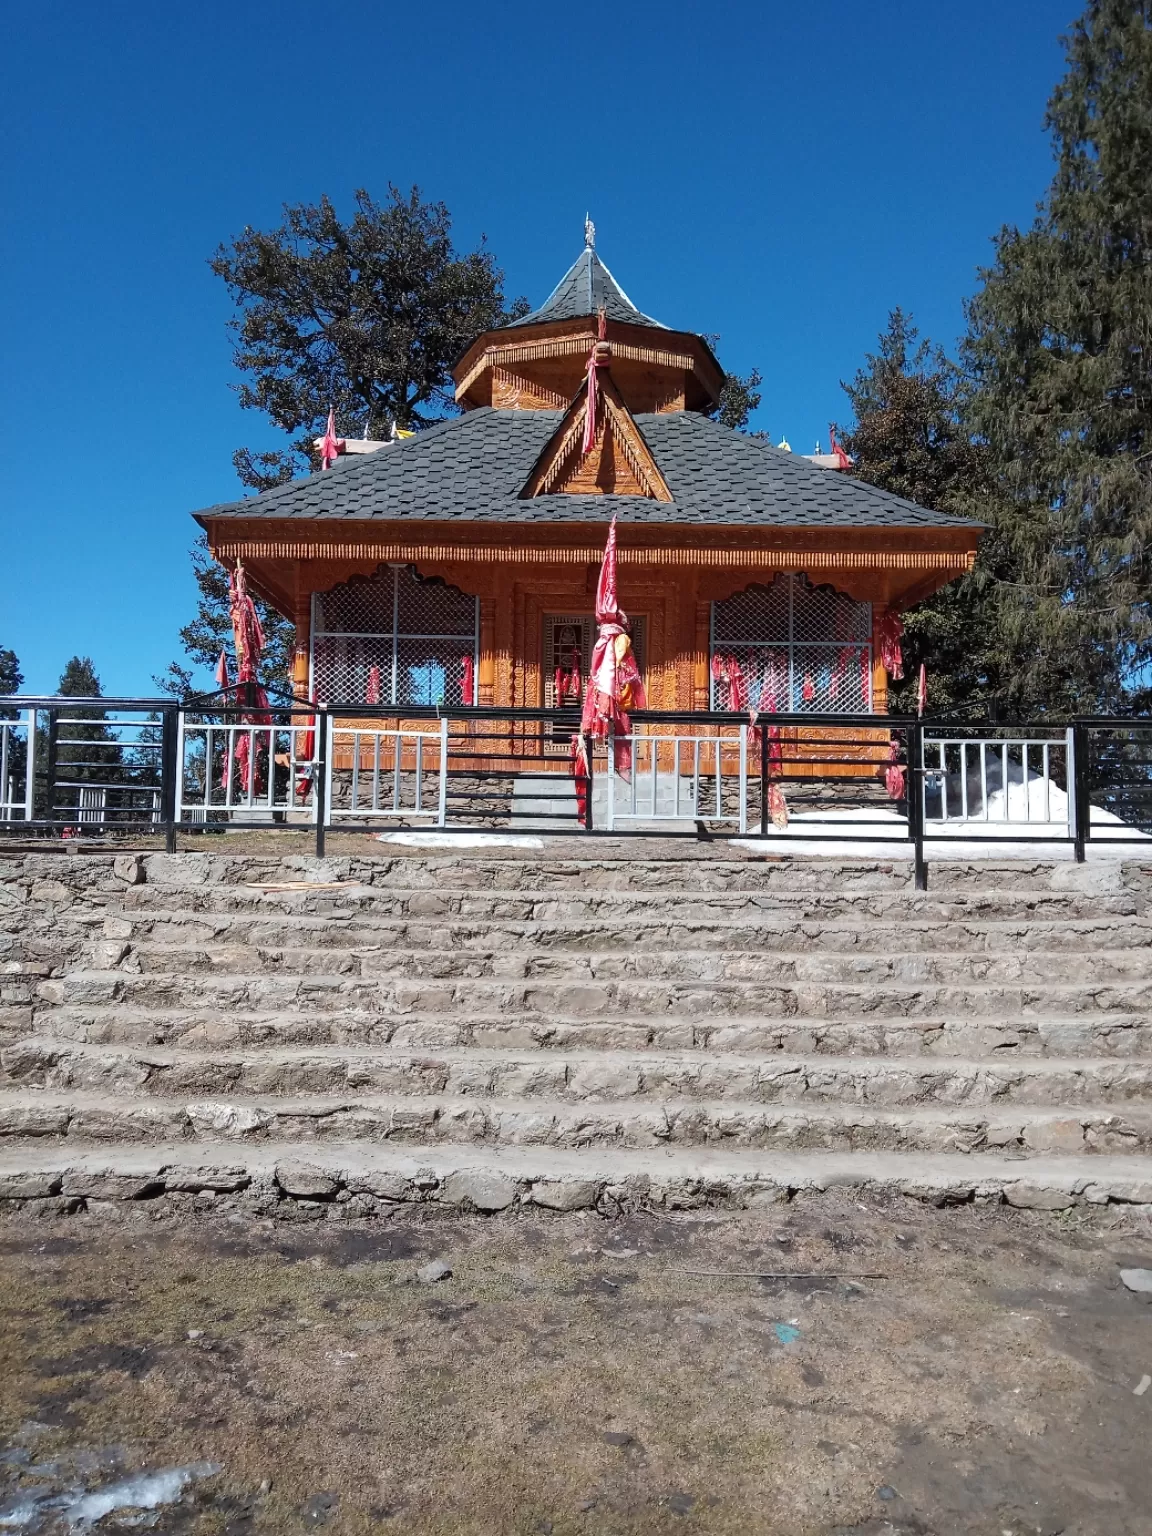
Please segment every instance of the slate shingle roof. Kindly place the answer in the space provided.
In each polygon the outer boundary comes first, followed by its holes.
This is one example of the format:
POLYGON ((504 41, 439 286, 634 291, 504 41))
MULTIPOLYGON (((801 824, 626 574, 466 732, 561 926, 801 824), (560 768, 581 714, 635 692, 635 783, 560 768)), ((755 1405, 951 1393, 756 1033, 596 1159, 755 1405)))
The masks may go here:
POLYGON ((670 504, 636 496, 550 495, 521 500, 520 493, 535 462, 562 418, 563 412, 496 410, 485 406, 368 455, 342 457, 334 467, 244 500, 211 507, 196 515, 201 522, 221 517, 516 522, 598 522, 616 512, 624 522, 753 526, 894 527, 958 526, 958 519, 926 509, 833 470, 821 468, 693 413, 641 414, 635 418, 674 497, 670 504))
POLYGON ((663 329, 668 328, 639 311, 631 302, 593 249, 586 247, 541 307, 513 322, 507 328, 578 318, 597 314, 600 307, 604 307, 607 317, 614 320, 663 329))

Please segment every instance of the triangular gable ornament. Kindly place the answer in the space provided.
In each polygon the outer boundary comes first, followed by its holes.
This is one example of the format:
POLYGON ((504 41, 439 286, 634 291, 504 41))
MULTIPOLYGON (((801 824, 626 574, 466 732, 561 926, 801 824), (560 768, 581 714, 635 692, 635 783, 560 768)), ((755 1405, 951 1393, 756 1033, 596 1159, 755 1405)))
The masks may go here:
POLYGON ((630 495, 668 502, 673 497, 645 439, 613 381, 610 370, 610 348, 605 340, 597 341, 590 356, 585 381, 537 461, 520 495, 525 499, 554 494, 601 494, 630 495))

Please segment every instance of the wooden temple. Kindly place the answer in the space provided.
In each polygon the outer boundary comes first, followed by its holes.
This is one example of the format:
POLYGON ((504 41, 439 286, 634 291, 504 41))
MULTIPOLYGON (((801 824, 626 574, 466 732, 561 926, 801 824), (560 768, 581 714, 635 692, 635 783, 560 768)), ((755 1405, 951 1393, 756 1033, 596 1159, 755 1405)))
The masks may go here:
POLYGON ((618 518, 620 600, 629 615, 651 709, 730 708, 742 692, 763 711, 859 714, 885 710, 894 616, 972 567, 980 529, 716 423, 723 373, 706 339, 656 322, 633 305, 598 256, 590 232, 581 254, 540 309, 475 339, 454 370, 460 415, 417 434, 377 446, 351 444, 332 466, 254 497, 199 512, 213 555, 227 566, 242 560, 251 587, 296 624, 296 693, 328 704, 554 706, 579 699, 595 636, 593 597, 609 521, 618 518), (594 439, 585 451, 589 362, 595 348, 597 395, 594 439))

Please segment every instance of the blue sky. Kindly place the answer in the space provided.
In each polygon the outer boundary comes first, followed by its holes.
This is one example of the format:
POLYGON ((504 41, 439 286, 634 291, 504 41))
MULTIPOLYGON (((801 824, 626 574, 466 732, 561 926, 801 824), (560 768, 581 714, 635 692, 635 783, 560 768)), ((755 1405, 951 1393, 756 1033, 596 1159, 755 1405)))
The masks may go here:
POLYGON ((805 452, 846 409, 838 381, 854 373, 894 304, 910 309, 924 332, 950 345, 999 225, 1029 220, 1051 174, 1042 110, 1062 66, 1058 37, 1077 12, 1076 0, 908 0, 732 3, 442 4, 432 7, 204 0, 195 5, 51 0, 9 17, 0 72, 0 266, 5 316, 0 366, 7 464, 0 488, 0 643, 19 652, 29 689, 51 690, 71 653, 91 653, 108 693, 150 693, 195 602, 187 561, 192 510, 240 494, 229 457, 236 446, 278 446, 280 435, 234 401, 226 293, 205 262, 218 243, 244 228, 277 224, 282 203, 331 194, 342 207, 359 184, 382 196, 389 179, 447 202, 465 246, 484 233, 506 272, 508 293, 540 302, 580 249, 585 209, 593 212, 600 253, 638 306, 672 325, 716 333, 725 366, 766 376, 757 425, 805 452))

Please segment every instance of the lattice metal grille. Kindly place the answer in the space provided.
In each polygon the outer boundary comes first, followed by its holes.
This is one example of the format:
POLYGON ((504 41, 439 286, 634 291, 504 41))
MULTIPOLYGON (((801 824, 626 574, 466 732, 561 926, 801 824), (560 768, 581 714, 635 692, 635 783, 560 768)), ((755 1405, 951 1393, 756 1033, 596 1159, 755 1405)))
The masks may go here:
POLYGON ((315 598, 312 644, 312 691, 319 702, 429 705, 475 703, 479 600, 437 579, 423 580, 412 568, 396 566, 367 579, 355 579, 315 598))
POLYGON ((754 586, 712 606, 712 707, 742 709, 753 706, 764 712, 858 713, 871 711, 871 607, 829 587, 815 587, 801 574, 781 574, 768 586, 754 586))
POLYGON ((595 620, 589 615, 544 615, 542 622, 543 646, 543 708, 571 707, 578 712, 582 703, 583 691, 589 671, 596 632, 595 620))
POLYGON ((759 643, 776 641, 785 644, 791 639, 792 575, 778 576, 770 585, 752 586, 726 600, 712 604, 714 642, 759 643))

